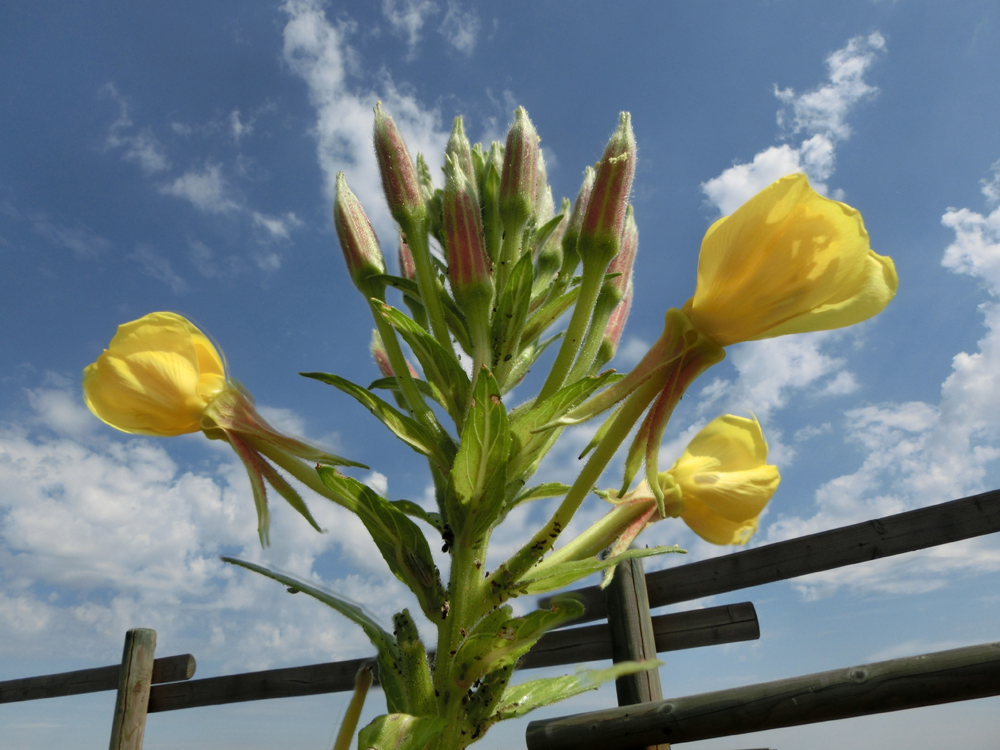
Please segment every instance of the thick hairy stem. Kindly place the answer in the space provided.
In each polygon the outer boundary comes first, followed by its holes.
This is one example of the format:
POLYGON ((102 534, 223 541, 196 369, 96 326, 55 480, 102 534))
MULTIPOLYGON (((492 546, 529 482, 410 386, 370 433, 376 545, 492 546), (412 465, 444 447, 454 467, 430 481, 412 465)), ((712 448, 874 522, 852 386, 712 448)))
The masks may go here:
POLYGON ((580 350, 577 360, 567 378, 567 383, 572 383, 588 375, 596 358, 605 334, 609 320, 615 307, 621 299, 615 299, 606 292, 601 292, 598 297, 584 343, 580 350))
POLYGON ((417 280, 423 304, 427 313, 435 339, 450 351, 452 346, 442 304, 438 292, 437 275, 433 267, 427 235, 426 222, 414 222, 415 226, 403 226, 405 238, 413 256, 417 280))

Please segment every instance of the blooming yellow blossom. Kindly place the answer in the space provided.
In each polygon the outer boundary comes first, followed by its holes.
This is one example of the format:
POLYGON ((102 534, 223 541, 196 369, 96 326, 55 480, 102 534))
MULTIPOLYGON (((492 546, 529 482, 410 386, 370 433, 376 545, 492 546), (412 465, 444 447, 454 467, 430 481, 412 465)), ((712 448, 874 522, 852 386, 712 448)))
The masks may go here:
POLYGON ((731 214, 712 225, 704 237, 699 258, 696 292, 683 309, 697 329, 723 346, 743 341, 774 337, 780 335, 838 328, 860 322, 880 312, 895 295, 898 280, 892 259, 872 252, 860 213, 848 205, 821 196, 813 190, 804 174, 793 174, 773 182, 731 214))
POLYGON ((210 402, 226 388, 225 368, 222 359, 209 339, 196 327, 180 315, 168 312, 156 312, 120 326, 107 349, 84 371, 83 386, 86 404, 95 415, 111 426, 129 433, 159 436, 172 436, 198 431, 202 415, 210 402))

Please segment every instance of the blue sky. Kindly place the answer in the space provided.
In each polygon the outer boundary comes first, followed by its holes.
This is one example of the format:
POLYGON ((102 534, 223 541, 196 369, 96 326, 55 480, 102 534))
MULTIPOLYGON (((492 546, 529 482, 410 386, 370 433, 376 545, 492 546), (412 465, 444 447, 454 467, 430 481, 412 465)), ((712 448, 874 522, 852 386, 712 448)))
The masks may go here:
MULTIPOLYGON (((636 298, 616 366, 627 370, 660 332, 663 312, 691 295, 700 238, 709 224, 781 174, 804 169, 815 185, 861 210, 875 250, 895 258, 900 292, 883 314, 856 328, 740 345, 693 387, 669 429, 660 461, 669 466, 696 430, 720 413, 757 414, 784 478, 751 544, 767 543, 1000 487, 1000 392, 992 386, 1000 362, 1000 9, 992 2, 527 3, 477 4, 440 0, 328 3, 294 0, 286 3, 6 3, 0 15, 0 279, 0 680, 115 662, 127 627, 156 627, 160 654, 194 652, 201 676, 359 656, 371 651, 361 635, 319 606, 219 564, 219 554, 236 554, 319 580, 384 618, 409 601, 362 538, 359 524, 313 499, 324 536, 276 506, 271 549, 259 550, 247 478, 230 454, 198 436, 164 440, 128 438, 90 418, 79 395, 79 373, 107 344, 117 324, 156 310, 175 310, 197 322, 221 344, 231 368, 274 422, 374 467, 359 475, 391 496, 424 500, 429 479, 414 453, 394 446, 362 407, 296 372, 327 369, 364 384, 378 376, 367 351, 372 324, 344 269, 330 218, 332 176, 343 169, 391 256, 395 244, 370 148, 371 109, 379 99, 436 172, 453 116, 463 114, 472 140, 501 138, 517 105, 525 106, 540 133, 554 194, 572 197, 624 109, 631 112, 640 152, 633 199, 640 234, 636 298)), ((998 639, 1000 543, 988 538, 683 605, 690 608, 752 599, 761 618, 761 641, 667 655, 662 675, 665 695, 685 694, 998 639)), ((320 748, 329 743, 344 698, 325 696, 151 716, 148 748, 320 748)), ((854 748, 994 747, 997 699, 691 745, 838 748, 847 732, 854 748)), ((106 743, 113 695, 2 706, 0 728, 5 749, 106 743)), ((541 471, 551 480, 573 476, 576 455, 592 434, 587 425, 567 433, 541 471)), ((675 522, 652 528, 645 539, 689 548, 688 561, 719 553, 675 522)), ((545 509, 514 515, 496 538, 500 552, 518 542, 545 509)), ((550 716, 612 705, 614 691, 602 690, 548 710, 550 716)), ((523 740, 523 721, 493 731, 483 747, 513 747, 523 740)), ((581 513, 581 523, 602 512, 596 498, 581 513)), ((529 380, 511 399, 527 398, 538 384, 529 380)))

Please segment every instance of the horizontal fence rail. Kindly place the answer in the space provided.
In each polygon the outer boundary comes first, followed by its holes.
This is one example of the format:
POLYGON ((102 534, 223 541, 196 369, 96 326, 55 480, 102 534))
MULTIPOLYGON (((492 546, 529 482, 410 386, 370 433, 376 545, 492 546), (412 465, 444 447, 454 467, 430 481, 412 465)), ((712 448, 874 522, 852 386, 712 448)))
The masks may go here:
MULTIPOLYGON (((49 675, 24 678, 0 682, 0 703, 5 703, 58 697, 113 690, 118 688, 121 665, 117 664, 109 666, 49 675)), ((194 675, 196 668, 195 658, 189 654, 154 659, 153 663, 152 684, 169 683, 188 680, 194 675)))
POLYGON ((898 659, 686 697, 531 722, 526 731, 527 750, 615 750, 619 748, 692 741, 1000 695, 1000 642, 898 659))
MULTIPOLYGON (((363 664, 374 662, 373 656, 349 661, 279 669, 202 679, 180 684, 154 685, 150 694, 148 713, 266 699, 312 695, 353 690, 357 672, 363 664)), ((759 638, 759 624, 752 603, 741 603, 699 610, 652 617, 657 651, 670 651, 759 638)), ((553 631, 544 635, 519 664, 520 670, 612 658, 609 625, 601 625, 553 631)))
MULTIPOLYGON (((778 581, 971 538, 1000 531, 1000 489, 986 493, 789 540, 703 561, 678 566, 647 574, 646 581, 650 607, 654 608, 778 581)), ((604 619, 607 615, 603 593, 596 585, 574 591, 586 606, 586 612, 575 623, 604 619)))

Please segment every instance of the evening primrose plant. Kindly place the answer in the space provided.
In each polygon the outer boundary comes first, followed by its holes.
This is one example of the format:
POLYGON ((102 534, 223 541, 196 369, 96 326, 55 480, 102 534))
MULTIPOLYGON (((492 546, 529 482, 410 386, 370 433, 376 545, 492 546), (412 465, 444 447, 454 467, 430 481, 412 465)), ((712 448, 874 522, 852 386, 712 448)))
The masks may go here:
MULTIPOLYGON (((631 305, 639 234, 629 197, 637 158, 630 116, 624 112, 595 168, 588 167, 575 202, 563 199, 557 214, 537 133, 520 107, 504 143, 470 145, 458 117, 446 147, 442 180, 433 176, 421 154, 414 163, 392 118, 375 106, 374 144, 386 199, 398 229, 398 276, 388 274, 379 238, 343 174, 336 179, 333 219, 347 271, 374 321, 371 349, 380 377, 366 387, 331 373, 302 373, 357 400, 395 437, 427 460, 435 507, 387 498, 339 469, 361 466, 280 433, 262 419, 208 337, 179 314, 159 312, 120 326, 108 349, 83 373, 86 403, 101 420, 125 432, 163 437, 199 431, 230 444, 247 469, 256 505, 261 543, 268 544, 268 485, 318 528, 303 498, 287 477, 359 516, 392 573, 414 593, 423 617, 436 629, 436 642, 423 644, 410 611, 397 613, 390 628, 376 622, 357 606, 299 580, 250 563, 223 558, 322 601, 362 628, 374 646, 387 712, 359 731, 359 748, 459 750, 481 738, 492 725, 595 687, 603 681, 657 666, 657 662, 624 662, 607 669, 512 684, 513 669, 544 633, 581 615, 582 606, 569 595, 551 597, 549 606, 514 617, 511 599, 556 591, 601 571, 606 585, 622 560, 679 551, 676 547, 637 548, 632 544, 647 525, 678 517, 703 539, 717 545, 746 544, 780 480, 757 419, 726 415, 707 423, 668 470, 659 469, 660 444, 673 409, 695 378, 725 357, 725 347, 738 342, 851 325, 879 313, 896 293, 894 263, 872 251, 858 211, 815 193, 801 174, 781 178, 709 228, 702 243, 692 297, 666 312, 663 334, 626 375, 603 369, 615 354, 631 305), (531 483, 540 463, 565 429, 609 411, 573 484, 531 483), (557 498, 554 512, 510 558, 486 570, 491 533, 514 508, 542 498, 557 498), (550 346, 556 355, 537 396, 509 408, 504 399, 550 346), (611 505, 607 514, 572 540, 563 533, 592 491, 611 505), (622 481, 601 491, 595 485, 630 434, 622 481), (429 552, 433 543, 449 554, 451 568, 442 576, 429 552), (552 330, 568 314, 566 331, 552 330), (630 489, 643 466, 645 479, 630 489)), ((370 676, 364 673, 336 746, 350 742, 370 676)))

